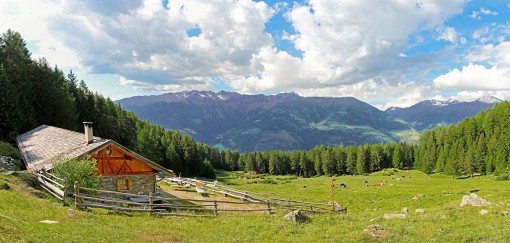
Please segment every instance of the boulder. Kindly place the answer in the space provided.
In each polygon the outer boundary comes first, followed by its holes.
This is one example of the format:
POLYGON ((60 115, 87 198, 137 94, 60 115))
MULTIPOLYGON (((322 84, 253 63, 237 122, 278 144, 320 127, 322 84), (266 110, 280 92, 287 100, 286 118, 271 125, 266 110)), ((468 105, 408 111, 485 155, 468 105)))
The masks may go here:
POLYGON ((306 214, 305 216, 299 209, 298 209, 291 212, 290 212, 284 216, 284 219, 293 222, 303 222, 307 220, 306 214))
POLYGON ((426 210, 424 209, 416 209, 415 212, 418 213, 425 213, 426 210))
POLYGON ((404 214, 384 214, 383 217, 385 219, 405 219, 406 215, 404 214))
POLYGON ((460 204, 461 207, 466 205, 477 206, 485 206, 490 204, 488 201, 480 197, 475 193, 471 193, 469 196, 465 195, 465 197, 464 195, 460 204))

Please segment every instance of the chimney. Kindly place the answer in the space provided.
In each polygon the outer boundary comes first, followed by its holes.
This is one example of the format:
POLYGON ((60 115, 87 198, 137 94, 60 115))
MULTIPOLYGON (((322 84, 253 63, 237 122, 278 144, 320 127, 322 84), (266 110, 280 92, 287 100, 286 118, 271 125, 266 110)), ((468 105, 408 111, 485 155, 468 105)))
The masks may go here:
POLYGON ((84 126, 85 138, 85 143, 88 144, 92 143, 93 141, 93 122, 83 122, 84 126))

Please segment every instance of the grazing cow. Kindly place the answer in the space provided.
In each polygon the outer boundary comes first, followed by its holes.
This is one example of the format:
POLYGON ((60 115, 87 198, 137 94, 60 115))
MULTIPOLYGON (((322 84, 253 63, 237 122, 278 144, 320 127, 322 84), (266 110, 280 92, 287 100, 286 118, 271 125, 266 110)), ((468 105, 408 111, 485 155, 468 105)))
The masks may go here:
POLYGON ((404 174, 403 176, 402 174, 402 178, 405 178, 404 174))
POLYGON ((401 181, 401 178, 397 178, 397 181, 401 181))
POLYGON ((377 183, 373 184, 373 187, 382 187, 383 185, 383 183, 377 183))
POLYGON ((368 184, 368 181, 365 181, 365 184, 368 184))
POLYGON ((308 186, 304 185, 303 188, 306 188, 308 186))
POLYGON ((340 186, 346 188, 346 184, 345 183, 341 183, 340 186))

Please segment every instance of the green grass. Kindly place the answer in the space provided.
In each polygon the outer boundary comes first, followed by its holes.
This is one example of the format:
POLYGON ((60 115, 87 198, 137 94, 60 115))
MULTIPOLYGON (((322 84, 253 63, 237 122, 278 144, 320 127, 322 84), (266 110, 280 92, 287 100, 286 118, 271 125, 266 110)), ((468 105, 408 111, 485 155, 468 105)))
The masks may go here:
POLYGON ((414 171, 398 171, 388 177, 389 171, 385 171, 366 176, 352 176, 299 178, 291 176, 280 176, 246 175, 239 173, 220 173, 221 181, 233 184, 235 188, 265 194, 269 197, 273 197, 316 202, 327 202, 331 200, 330 180, 335 179, 336 185, 347 183, 347 189, 337 186, 335 190, 335 200, 348 208, 348 214, 332 215, 309 215, 310 222, 299 224, 287 222, 281 218, 286 213, 283 209, 273 216, 258 214, 224 215, 217 218, 155 217, 144 214, 114 213, 104 210, 77 211, 77 215, 71 218, 67 216, 68 209, 52 198, 26 185, 28 176, 22 174, 8 176, 0 174, 0 185, 7 183, 12 186, 11 190, 0 190, 0 241, 10 242, 16 241, 53 242, 61 241, 124 242, 156 241, 203 242, 355 242, 377 241, 369 234, 362 231, 366 226, 377 224, 385 229, 382 235, 384 241, 411 242, 464 242, 469 241, 484 242, 506 242, 510 240, 510 192, 510 181, 496 181, 491 176, 463 179, 453 179, 449 176, 439 175, 430 176, 414 171), (492 205, 483 207, 459 206, 462 196, 472 189, 479 189, 478 195, 488 200, 492 205), (409 213, 405 219, 381 219, 385 213, 400 213, 405 206, 409 209, 409 213), (383 180, 388 182, 382 187, 366 187, 364 182, 375 183, 383 180), (60 223, 51 225, 39 223, 43 219, 56 220, 60 223), (277 184, 252 183, 257 180, 274 180, 277 184), (480 209, 486 209, 490 212, 485 215, 479 215, 480 209), (425 213, 414 213, 417 208, 427 209, 425 213), (415 200, 411 198, 418 194, 424 194, 423 198, 415 200), (400 177, 403 181, 396 181, 400 177))

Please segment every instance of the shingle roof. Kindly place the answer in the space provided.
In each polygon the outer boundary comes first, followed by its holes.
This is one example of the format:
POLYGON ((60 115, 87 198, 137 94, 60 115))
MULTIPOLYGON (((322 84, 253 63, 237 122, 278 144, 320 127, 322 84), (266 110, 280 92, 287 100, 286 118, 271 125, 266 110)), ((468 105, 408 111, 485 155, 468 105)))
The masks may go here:
POLYGON ((135 153, 112 140, 94 136, 93 142, 89 144, 85 143, 85 134, 64 129, 46 125, 42 125, 32 130, 17 137, 17 143, 28 171, 37 171, 43 169, 48 170, 53 168, 53 162, 61 157, 80 158, 89 154, 94 151, 106 146, 109 144, 113 144, 123 149, 156 168, 167 172, 173 174, 173 171, 167 169, 135 153))

